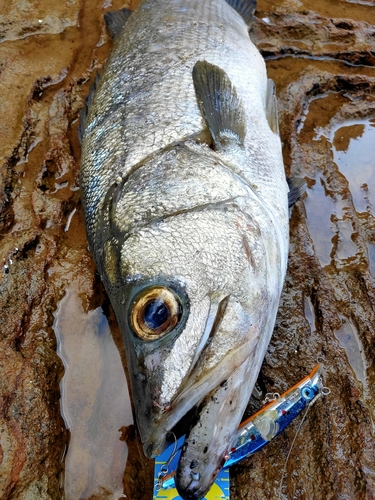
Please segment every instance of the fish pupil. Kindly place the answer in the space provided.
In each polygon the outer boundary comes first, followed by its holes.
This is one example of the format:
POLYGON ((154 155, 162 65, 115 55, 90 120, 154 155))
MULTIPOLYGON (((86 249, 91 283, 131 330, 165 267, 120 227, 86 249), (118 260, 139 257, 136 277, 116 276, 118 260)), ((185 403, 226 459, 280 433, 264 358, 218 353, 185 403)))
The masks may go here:
POLYGON ((152 300, 145 306, 144 311, 144 320, 147 326, 151 329, 158 329, 166 322, 170 315, 170 311, 164 302, 159 299, 155 299, 157 300, 152 300))

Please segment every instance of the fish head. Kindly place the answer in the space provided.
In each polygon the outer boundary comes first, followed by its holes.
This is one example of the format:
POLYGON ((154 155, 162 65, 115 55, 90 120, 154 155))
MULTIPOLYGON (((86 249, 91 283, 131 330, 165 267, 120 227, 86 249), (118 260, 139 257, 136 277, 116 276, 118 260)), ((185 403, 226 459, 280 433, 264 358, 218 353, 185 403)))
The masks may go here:
MULTIPOLYGON (((167 435, 190 410, 196 408, 186 440, 177 477, 186 499, 192 490, 195 499, 210 486, 223 463, 257 377, 273 325, 283 276, 280 276, 280 253, 269 240, 270 225, 267 219, 261 224, 237 200, 222 204, 205 206, 190 210, 179 210, 169 216, 152 220, 125 232, 115 226, 103 248, 105 282, 124 340, 137 422, 146 455, 153 458, 165 449, 167 435), (193 471, 191 463, 199 465, 193 471)), ((116 220, 116 206, 114 205, 112 217, 116 220)))

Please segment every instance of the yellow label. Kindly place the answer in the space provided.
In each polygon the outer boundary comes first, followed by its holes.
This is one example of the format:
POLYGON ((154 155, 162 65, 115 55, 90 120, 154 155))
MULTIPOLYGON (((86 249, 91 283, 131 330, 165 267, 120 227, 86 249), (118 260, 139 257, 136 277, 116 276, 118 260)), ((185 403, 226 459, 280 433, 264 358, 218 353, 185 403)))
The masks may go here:
MULTIPOLYGON (((229 496, 222 489, 218 484, 214 483, 210 490, 206 495, 203 500, 229 500, 229 496)), ((155 497, 154 496, 155 500, 182 500, 175 488, 165 490, 161 489, 155 497)), ((229 488, 225 488, 226 490, 229 488)))

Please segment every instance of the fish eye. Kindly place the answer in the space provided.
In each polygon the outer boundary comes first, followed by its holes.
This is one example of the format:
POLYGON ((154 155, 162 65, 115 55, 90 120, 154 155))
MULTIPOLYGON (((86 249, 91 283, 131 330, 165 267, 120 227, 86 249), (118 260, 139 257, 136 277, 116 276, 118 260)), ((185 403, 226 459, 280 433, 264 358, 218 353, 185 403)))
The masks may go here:
POLYGON ((165 335, 175 328, 182 316, 182 306, 177 296, 173 291, 166 287, 160 286, 155 286, 147 288, 137 295, 133 302, 130 314, 132 326, 135 333, 143 340, 155 340, 165 335))

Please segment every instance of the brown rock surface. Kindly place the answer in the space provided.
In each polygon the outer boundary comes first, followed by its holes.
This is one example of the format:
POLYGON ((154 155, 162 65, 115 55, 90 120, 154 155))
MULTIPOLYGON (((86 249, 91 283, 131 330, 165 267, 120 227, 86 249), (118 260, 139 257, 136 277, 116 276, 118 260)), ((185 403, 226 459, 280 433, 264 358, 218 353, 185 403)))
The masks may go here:
MULTIPOLYGON (((281 130, 287 175, 306 177, 307 194, 292 210, 290 264, 275 331, 258 382, 265 392, 282 392, 305 376, 319 360, 324 365, 324 380, 332 394, 318 400, 308 411, 286 465, 288 452, 301 419, 297 419, 285 432, 252 457, 231 469, 232 499, 375 499, 374 388, 375 262, 375 127, 375 14, 373 2, 278 0, 273 3, 260 0, 252 36, 267 60, 269 76, 275 80, 278 92, 281 130)), ((0 340, 0 500, 61 499, 65 456, 69 436, 60 413, 59 384, 64 368, 56 352, 53 314, 69 286, 75 288, 87 312, 106 301, 87 247, 77 186, 79 173, 78 114, 93 78, 109 54, 110 44, 103 22, 103 11, 124 6, 119 2, 77 0, 33 2, 24 0, 12 3, 2 2, 0 10, 0 340)), ((142 457, 136 436, 128 430, 122 436, 128 440, 129 456, 124 491, 131 500, 152 498, 152 465, 142 457)), ((252 399, 247 412, 252 413, 260 403, 252 399)), ((119 332, 110 316, 112 333, 119 332)))

